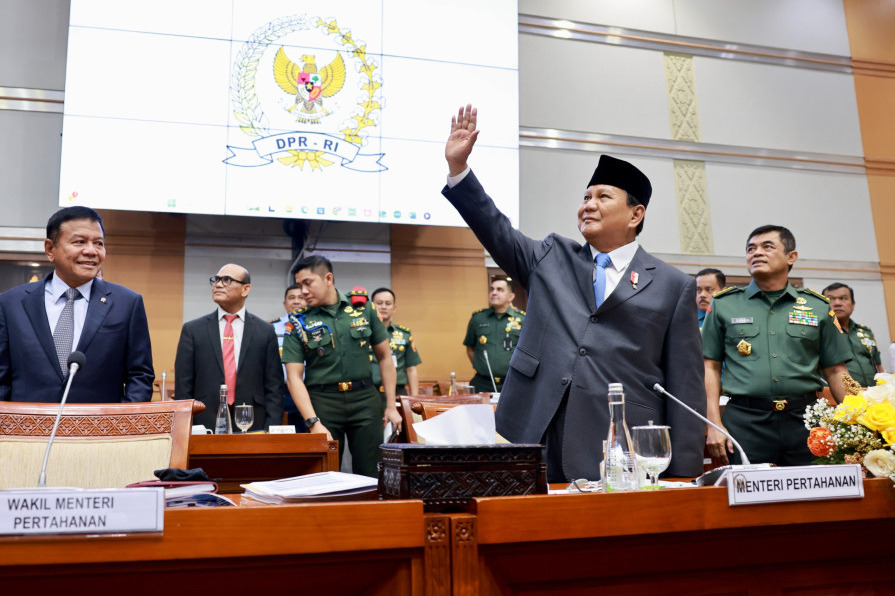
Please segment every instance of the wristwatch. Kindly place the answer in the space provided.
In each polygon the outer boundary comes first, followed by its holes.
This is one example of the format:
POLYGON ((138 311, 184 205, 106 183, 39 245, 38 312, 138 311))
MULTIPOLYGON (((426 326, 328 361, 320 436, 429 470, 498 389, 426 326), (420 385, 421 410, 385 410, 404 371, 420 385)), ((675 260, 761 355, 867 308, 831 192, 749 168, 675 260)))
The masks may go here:
POLYGON ((316 417, 312 417, 305 420, 306 427, 309 429, 320 420, 319 417, 314 416, 316 417))

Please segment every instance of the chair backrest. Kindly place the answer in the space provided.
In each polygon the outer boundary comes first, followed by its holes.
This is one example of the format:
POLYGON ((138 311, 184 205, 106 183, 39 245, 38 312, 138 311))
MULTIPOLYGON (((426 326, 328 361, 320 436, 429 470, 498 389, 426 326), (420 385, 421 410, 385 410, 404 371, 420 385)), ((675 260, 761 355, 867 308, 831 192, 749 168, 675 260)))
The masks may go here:
MULTIPOLYGON (((65 405, 48 463, 47 485, 92 488, 120 487, 135 482, 154 479, 153 470, 169 467, 186 468, 194 400, 173 400, 169 401, 115 404, 75 404, 65 405)), ((0 488, 36 486, 44 453, 59 405, 50 403, 0 402, 0 488)))
POLYGON ((490 404, 490 394, 486 393, 454 396, 403 396, 399 397, 400 404, 399 411, 402 416, 402 423, 408 444, 420 442, 412 426, 413 422, 419 422, 426 419, 424 404, 428 404, 432 407, 443 406, 447 409, 456 405, 473 404, 490 404))
MULTIPOLYGON (((422 410, 422 419, 427 420, 435 416, 443 413, 450 409, 459 405, 468 405, 466 404, 435 402, 426 401, 424 402, 418 402, 422 410)), ((469 402, 475 404, 488 403, 490 402, 469 402)), ((496 412, 496 403, 493 407, 496 412)))
POLYGON ((441 395, 441 391, 440 386, 438 381, 419 381, 419 388, 420 396, 434 396, 441 395))

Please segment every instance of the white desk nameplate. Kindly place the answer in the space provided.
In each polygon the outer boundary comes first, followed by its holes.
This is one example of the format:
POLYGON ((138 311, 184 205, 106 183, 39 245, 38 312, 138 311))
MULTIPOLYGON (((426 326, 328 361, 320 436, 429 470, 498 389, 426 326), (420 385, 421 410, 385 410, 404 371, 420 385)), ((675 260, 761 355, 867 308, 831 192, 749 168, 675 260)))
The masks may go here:
POLYGON ((296 430, 295 425, 271 425, 268 430, 269 434, 296 434, 296 430))
POLYGON ((77 534, 150 532, 163 532, 165 503, 164 488, 100 489, 50 488, 36 489, 0 489, 0 535, 77 534))
POLYGON ((776 467, 763 469, 731 470, 727 479, 729 505, 739 505, 795 501, 850 498, 864 498, 862 473, 860 465, 810 465, 808 466, 776 467))

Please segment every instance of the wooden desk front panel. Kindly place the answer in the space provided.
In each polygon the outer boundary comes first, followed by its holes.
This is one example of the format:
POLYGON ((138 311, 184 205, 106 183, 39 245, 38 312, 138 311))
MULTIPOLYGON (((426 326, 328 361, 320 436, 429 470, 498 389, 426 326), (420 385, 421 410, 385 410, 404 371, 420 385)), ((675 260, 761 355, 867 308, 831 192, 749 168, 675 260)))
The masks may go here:
POLYGON ((422 595, 424 590, 423 557, 425 542, 422 503, 418 501, 383 502, 174 510, 166 511, 164 534, 121 537, 0 538, 0 585, 5 593, 47 594, 54 589, 96 594, 132 594, 185 593, 191 589, 229 594, 267 588, 284 588, 305 593, 330 594, 422 595))
POLYGON ((326 471, 339 471, 338 446, 337 441, 327 441, 325 435, 301 433, 299 434, 195 435, 190 438, 188 468, 202 467, 210 478, 219 478, 219 491, 227 494, 242 493, 241 484, 258 481, 265 481, 326 471))
POLYGON ((895 587, 895 565, 891 565, 891 538, 895 533, 895 490, 887 479, 865 480, 865 499, 728 507, 725 488, 669 490, 654 493, 477 499, 477 555, 466 575, 478 577, 478 594, 657 594, 837 594, 887 594, 895 587))

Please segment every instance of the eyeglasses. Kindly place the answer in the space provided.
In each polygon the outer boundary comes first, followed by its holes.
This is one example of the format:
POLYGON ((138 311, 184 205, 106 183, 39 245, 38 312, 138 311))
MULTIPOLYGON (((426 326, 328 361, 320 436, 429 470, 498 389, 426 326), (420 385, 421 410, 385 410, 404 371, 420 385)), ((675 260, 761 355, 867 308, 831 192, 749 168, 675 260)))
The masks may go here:
POLYGON ((236 279, 229 276, 222 276, 214 275, 209 278, 209 281, 212 286, 216 285, 219 281, 224 287, 230 286, 232 282, 236 282, 245 285, 249 282, 236 279))

